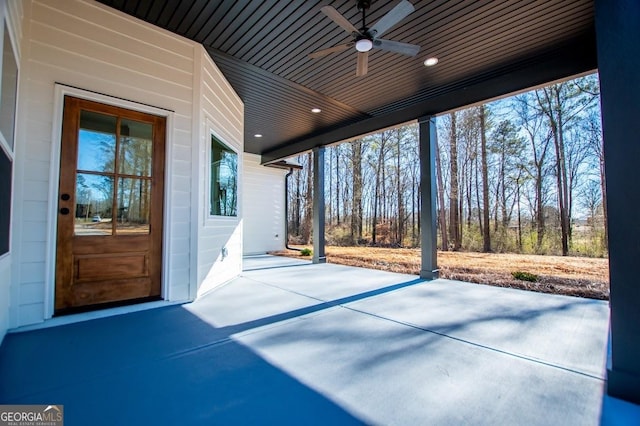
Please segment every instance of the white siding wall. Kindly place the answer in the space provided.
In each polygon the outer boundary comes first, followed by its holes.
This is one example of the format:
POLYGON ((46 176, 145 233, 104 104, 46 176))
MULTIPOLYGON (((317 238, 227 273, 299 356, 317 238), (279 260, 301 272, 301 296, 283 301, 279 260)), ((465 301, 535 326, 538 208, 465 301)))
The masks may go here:
MULTIPOLYGON (((16 179, 14 236, 12 301, 13 305, 11 326, 15 327, 43 321, 51 310, 52 300, 47 295, 53 287, 53 251, 48 229, 55 229, 55 214, 48 213, 55 205, 57 199, 50 199, 49 193, 56 194, 57 178, 56 160, 60 142, 56 138, 54 84, 59 83, 172 111, 167 137, 167 166, 166 193, 168 208, 165 212, 165 255, 168 260, 168 272, 164 278, 168 300, 186 300, 195 297, 198 244, 197 228, 193 223, 200 193, 197 173, 198 143, 201 139, 201 117, 198 112, 202 99, 200 79, 204 51, 200 45, 123 14, 91 0, 25 0, 24 36, 20 91, 22 104, 19 110, 19 146, 16 179)), ((222 127, 218 131, 236 135, 243 122, 242 108, 238 109, 236 100, 234 108, 221 112, 234 116, 232 120, 215 122, 222 127)), ((212 87, 213 92, 223 87, 224 97, 237 98, 224 83, 212 87)), ((232 267, 227 261, 229 270, 239 270, 240 262, 232 267)), ((223 80, 220 73, 213 78, 223 80)), ((238 142, 241 150, 242 139, 240 135, 238 142)))
MULTIPOLYGON (((0 343, 1 343, 9 326, 11 291, 11 267, 13 258, 11 252, 0 257, 0 343)), ((13 44, 18 64, 20 57, 20 46, 22 35, 22 23, 23 5, 20 0, 9 0, 8 2, 0 1, 0 13, 5 22, 13 44)), ((11 208, 11 206, 3 206, 0 208, 11 208)))
POLYGON ((285 246, 285 219, 284 202, 285 180, 286 171, 279 169, 271 168, 260 165, 260 156, 252 154, 244 154, 244 168, 243 181, 244 185, 243 200, 244 207, 243 222, 243 250, 245 255, 256 254, 263 254, 270 251, 284 250, 285 246))
POLYGON ((200 150, 200 173, 202 185, 200 191, 200 207, 198 217, 199 254, 198 267, 198 288, 196 294, 200 295, 233 278, 241 272, 242 262, 242 215, 245 210, 242 204, 243 185, 241 177, 243 173, 242 160, 244 145, 243 135, 244 129, 243 125, 244 107, 241 101, 227 82, 220 71, 203 49, 202 60, 201 91, 201 109, 203 128, 200 150), (221 141, 238 153, 239 192, 238 217, 213 218, 209 216, 209 152, 212 132, 221 141), (223 259, 222 248, 226 248, 227 256, 223 259))

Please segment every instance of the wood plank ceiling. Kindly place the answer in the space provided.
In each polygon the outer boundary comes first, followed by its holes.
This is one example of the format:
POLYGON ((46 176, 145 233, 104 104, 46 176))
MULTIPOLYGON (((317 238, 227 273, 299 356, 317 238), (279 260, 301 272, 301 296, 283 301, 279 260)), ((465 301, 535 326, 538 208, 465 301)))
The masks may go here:
MULTIPOLYGON (((357 27, 361 27, 361 17, 354 0, 181 0, 99 0, 104 4, 203 44, 245 103, 245 151, 263 155, 263 161, 271 161, 323 144, 331 143, 430 114, 434 114, 596 68, 593 0, 410 0, 417 10, 384 34, 384 38, 421 45, 420 53, 414 58, 373 49, 370 53, 368 75, 355 77, 356 51, 351 49, 319 59, 308 59, 308 53, 350 41, 349 35, 319 11, 323 5, 332 5, 357 27), (428 68, 422 63, 430 56, 439 57, 439 64, 428 68), (311 112, 314 106, 323 110, 318 115, 311 112)), ((373 0, 366 21, 372 24, 394 7, 397 1, 373 0)))

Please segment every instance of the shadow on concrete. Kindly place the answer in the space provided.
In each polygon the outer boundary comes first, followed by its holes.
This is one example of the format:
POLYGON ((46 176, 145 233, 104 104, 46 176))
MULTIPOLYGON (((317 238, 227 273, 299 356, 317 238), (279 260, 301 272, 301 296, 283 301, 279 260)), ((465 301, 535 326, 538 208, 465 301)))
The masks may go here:
POLYGON ((333 402, 266 361, 231 338, 229 329, 216 329, 180 306, 175 306, 35 331, 8 335, 0 349, 0 404, 63 404, 67 424, 116 425, 162 425, 261 424, 359 424, 364 423, 333 402), (313 417, 308 413, 322 413, 321 417, 313 417))
POLYGON ((334 403, 262 359, 246 347, 233 341, 232 335, 423 282, 417 279, 379 289, 235 325, 215 328, 181 306, 173 306, 23 333, 8 334, 0 348, 0 403, 41 404, 63 404, 69 424, 210 424, 214 423, 261 424, 323 424, 332 423, 349 424, 362 422, 334 403), (322 413, 321 417, 310 417, 308 413, 322 413))

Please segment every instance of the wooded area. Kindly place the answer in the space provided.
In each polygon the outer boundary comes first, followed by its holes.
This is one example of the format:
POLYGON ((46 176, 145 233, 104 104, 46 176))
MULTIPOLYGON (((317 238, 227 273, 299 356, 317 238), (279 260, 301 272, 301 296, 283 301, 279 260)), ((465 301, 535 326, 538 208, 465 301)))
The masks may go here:
MULTIPOLYGON (((597 74, 562 82, 494 102, 450 113, 437 118, 436 182, 438 213, 438 246, 444 250, 458 250, 547 254, 605 256, 607 248, 605 184, 597 74)), ((420 242, 420 208, 418 128, 415 123, 375 134, 347 143, 328 147, 325 156, 326 236, 328 245, 369 245, 399 247, 418 247, 420 242)), ((304 168, 290 176, 288 184, 290 241, 307 245, 312 239, 312 152, 296 158, 304 168)))

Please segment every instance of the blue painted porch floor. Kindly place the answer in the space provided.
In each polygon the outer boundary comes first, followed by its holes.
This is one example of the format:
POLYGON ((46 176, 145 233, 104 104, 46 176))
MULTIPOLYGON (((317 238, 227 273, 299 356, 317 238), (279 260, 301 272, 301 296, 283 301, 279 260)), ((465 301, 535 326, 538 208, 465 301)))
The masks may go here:
POLYGON ((246 259, 242 276, 189 304, 154 309, 44 329, 7 335, 0 349, 0 403, 63 404, 68 425, 350 424, 455 425, 565 425, 640 424, 640 407, 604 396, 609 310, 607 302, 513 290, 445 280, 423 281, 413 276, 329 264, 315 265, 294 259, 258 255, 246 259))

